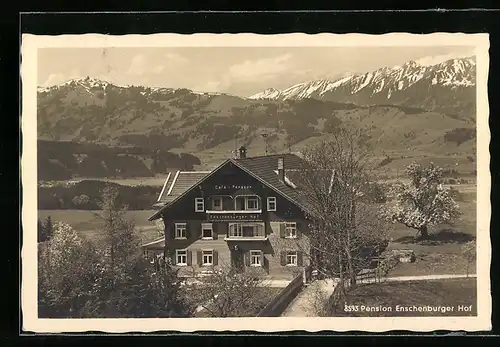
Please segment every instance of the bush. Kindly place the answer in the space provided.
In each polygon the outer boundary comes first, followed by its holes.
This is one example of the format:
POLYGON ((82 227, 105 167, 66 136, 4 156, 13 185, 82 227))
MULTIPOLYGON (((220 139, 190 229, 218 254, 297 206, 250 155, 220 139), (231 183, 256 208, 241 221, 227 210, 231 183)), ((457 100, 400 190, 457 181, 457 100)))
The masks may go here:
POLYGON ((88 195, 82 194, 81 195, 75 196, 72 200, 73 205, 74 205, 77 207, 83 207, 90 203, 90 199, 88 195))
POLYGON ((475 136, 476 132, 474 128, 457 128, 447 132, 444 136, 445 141, 450 142, 454 142, 458 145, 469 140, 473 139, 475 136))

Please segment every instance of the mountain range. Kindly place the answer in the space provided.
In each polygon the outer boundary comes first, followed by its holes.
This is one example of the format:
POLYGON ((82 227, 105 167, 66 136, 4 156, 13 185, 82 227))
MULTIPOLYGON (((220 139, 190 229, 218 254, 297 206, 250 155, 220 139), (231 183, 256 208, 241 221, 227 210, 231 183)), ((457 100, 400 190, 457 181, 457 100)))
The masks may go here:
POLYGON ((422 108, 431 111, 435 111, 474 119, 475 107, 476 65, 474 57, 452 59, 432 66, 424 66, 412 61, 408 62, 403 65, 390 68, 384 67, 374 71, 360 74, 351 74, 335 80, 318 80, 301 83, 282 90, 270 88, 250 96, 249 99, 262 100, 283 100, 311 98, 330 101, 354 103, 360 105, 391 104, 422 108))
MULTIPOLYGON (((158 150, 179 154, 188 153, 200 158, 202 166, 212 166, 231 155, 238 145, 247 144, 250 155, 301 149, 304 145, 333 133, 346 122, 353 123, 363 131, 364 140, 373 146, 375 152, 382 157, 430 156, 453 159, 455 163, 468 157, 475 156, 475 60, 471 57, 450 60, 434 66, 422 66, 412 61, 398 67, 384 68, 362 74, 349 75, 334 81, 324 80, 305 82, 283 90, 269 89, 246 98, 222 93, 205 93, 185 89, 139 86, 122 86, 89 77, 72 80, 49 88, 38 87, 38 140, 59 141, 96 144, 116 148, 140 148, 151 154, 158 150)), ((141 159, 151 172, 151 155, 141 159)), ((130 151, 114 150, 113 153, 127 153, 130 151)), ((184 165, 176 159, 175 166, 184 165)), ((188 167, 194 163, 191 157, 188 167)))

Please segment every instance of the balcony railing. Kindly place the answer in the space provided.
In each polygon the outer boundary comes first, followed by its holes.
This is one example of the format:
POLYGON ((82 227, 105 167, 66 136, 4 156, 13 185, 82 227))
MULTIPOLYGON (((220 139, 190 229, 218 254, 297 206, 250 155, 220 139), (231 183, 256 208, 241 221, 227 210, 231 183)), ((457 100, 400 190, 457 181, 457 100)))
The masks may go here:
POLYGON ((235 223, 229 225, 228 232, 224 240, 231 241, 244 241, 267 240, 264 223, 253 224, 249 223, 235 223))

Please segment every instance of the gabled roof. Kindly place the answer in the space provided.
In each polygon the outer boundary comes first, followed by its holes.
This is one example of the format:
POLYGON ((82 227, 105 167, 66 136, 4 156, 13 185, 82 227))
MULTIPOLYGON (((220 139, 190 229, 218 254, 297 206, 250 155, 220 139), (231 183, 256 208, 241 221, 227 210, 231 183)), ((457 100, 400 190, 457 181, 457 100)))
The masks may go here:
POLYGON ((178 171, 174 174, 169 172, 164 185, 157 202, 163 204, 170 203, 185 192, 210 173, 210 171, 178 171))
MULTIPOLYGON (((153 214, 153 215, 147 219, 151 221, 158 219, 160 216, 162 211, 166 208, 171 205, 189 192, 193 188, 201 183, 213 174, 218 171, 218 169, 225 165, 228 162, 232 159, 227 159, 222 163, 215 169, 209 172, 205 171, 201 173, 203 173, 203 177, 197 181, 194 181, 194 177, 191 181, 191 185, 178 195, 173 197, 167 201, 163 202, 158 211, 153 214)), ((181 192, 181 189, 178 189, 177 192, 181 192)), ((174 181, 171 186, 176 184, 174 181)), ((161 203, 161 195, 159 199, 161 203)), ((181 185, 186 186, 186 183, 181 185)))
POLYGON ((305 167, 305 161, 295 154, 287 153, 285 154, 280 154, 256 157, 251 157, 235 160, 239 166, 250 173, 287 198, 301 207, 307 210, 307 203, 297 189, 293 187, 293 183, 288 179, 288 175, 285 176, 285 182, 281 179, 277 171, 278 159, 283 157, 285 171, 290 170, 298 170, 305 167))
MULTIPOLYGON (((160 208, 154 215, 149 218, 150 221, 158 218, 163 210, 172 204, 186 194, 192 189, 203 182, 229 162, 231 162, 240 169, 252 176, 301 208, 307 212, 307 203, 298 191, 292 185, 282 181, 277 172, 278 159, 283 158, 285 170, 297 170, 304 167, 305 162, 301 158, 294 154, 286 153, 288 154, 280 154, 238 159, 227 159, 220 165, 211 172, 204 172, 196 176, 194 171, 189 173, 193 176, 185 175, 176 194, 169 197, 168 191, 164 201, 165 205, 160 208), (198 180, 193 179, 197 176, 198 180), (192 176, 192 180, 188 179, 192 176)), ((174 187, 181 174, 179 173, 171 185, 174 187)), ((162 195, 159 200, 163 201, 162 195)))

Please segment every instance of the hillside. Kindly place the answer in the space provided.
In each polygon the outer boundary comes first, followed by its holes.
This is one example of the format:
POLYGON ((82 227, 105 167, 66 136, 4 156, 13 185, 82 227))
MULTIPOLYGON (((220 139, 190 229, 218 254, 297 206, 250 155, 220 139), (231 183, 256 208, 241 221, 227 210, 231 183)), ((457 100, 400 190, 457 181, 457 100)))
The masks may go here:
POLYGON ((347 123, 353 124, 362 131, 363 141, 372 146, 374 156, 380 160, 389 171, 399 170, 403 162, 416 158, 436 158, 448 167, 455 166, 472 173, 475 160, 475 64, 473 59, 457 59, 429 67, 410 62, 400 67, 384 68, 371 73, 349 76, 337 81, 314 81, 289 88, 283 91, 272 89, 248 98, 219 93, 200 93, 185 89, 120 86, 88 77, 67 82, 60 85, 38 90, 38 135, 40 140, 56 141, 39 143, 39 166, 41 175, 68 177, 134 177, 161 174, 174 168, 188 169, 202 167, 212 167, 233 154, 236 147, 245 144, 249 149, 249 155, 288 151, 300 151, 302 147, 316 140, 330 136, 347 123), (87 152, 89 144, 100 146, 98 151, 87 152))
POLYGON ((249 99, 286 100, 296 100, 310 98, 327 101, 348 102, 360 105, 391 104, 418 108, 447 114, 451 116, 475 120, 475 101, 476 65, 474 57, 453 59, 431 66, 423 66, 411 61, 401 66, 385 67, 374 71, 346 76, 337 80, 320 80, 301 83, 282 90, 271 88, 250 96, 249 99))
POLYGON ((104 178, 120 177, 120 178, 153 176, 178 169, 190 170, 201 162, 198 157, 188 154, 177 154, 161 150, 154 151, 137 147, 111 147, 85 143, 39 140, 37 144, 38 149, 38 181, 64 180, 81 177, 104 178))

